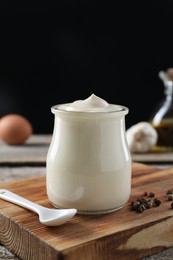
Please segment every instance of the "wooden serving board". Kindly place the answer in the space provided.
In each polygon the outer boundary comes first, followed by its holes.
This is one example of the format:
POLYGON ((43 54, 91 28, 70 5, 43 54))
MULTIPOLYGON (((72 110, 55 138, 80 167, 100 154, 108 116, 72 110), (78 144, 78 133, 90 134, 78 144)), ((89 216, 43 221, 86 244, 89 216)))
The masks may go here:
MULTIPOLYGON (((173 168, 165 169, 160 169, 138 163, 133 163, 132 172, 132 191, 130 199, 125 207, 115 212, 101 215, 93 216, 76 215, 69 222, 57 227, 47 227, 39 223, 37 214, 1 199, 0 202, 0 242, 22 259, 43 260, 53 259, 80 260, 108 260, 116 259, 120 260, 139 259, 145 256, 154 254, 166 248, 173 246, 173 211, 170 207, 171 202, 167 200, 166 191, 173 188, 173 168), (157 197, 162 202, 160 206, 147 209, 141 214, 131 210, 130 202, 142 196, 145 191, 153 191, 157 197)), ((52 207, 47 198, 45 183, 45 176, 13 182, 0 185, 0 188, 4 188, 16 193, 28 199, 47 207, 52 207)))

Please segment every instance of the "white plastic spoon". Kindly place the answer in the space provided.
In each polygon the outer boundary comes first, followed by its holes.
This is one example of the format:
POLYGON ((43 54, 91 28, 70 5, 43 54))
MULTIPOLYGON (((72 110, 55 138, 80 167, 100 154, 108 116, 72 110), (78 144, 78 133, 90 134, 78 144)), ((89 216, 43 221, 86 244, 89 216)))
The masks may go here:
POLYGON ((13 203, 28 209, 32 211, 37 213, 39 216, 39 221, 43 224, 49 226, 57 226, 63 224, 72 218, 77 212, 78 211, 74 208, 70 209, 50 209, 37 204, 26 199, 8 190, 4 189, 0 189, 0 198, 2 199, 13 203))

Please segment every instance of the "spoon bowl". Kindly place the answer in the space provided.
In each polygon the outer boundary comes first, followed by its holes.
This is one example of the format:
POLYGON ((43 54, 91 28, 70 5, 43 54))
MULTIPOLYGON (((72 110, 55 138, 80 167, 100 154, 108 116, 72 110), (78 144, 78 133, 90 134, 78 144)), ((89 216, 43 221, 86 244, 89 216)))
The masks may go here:
POLYGON ((4 189, 0 189, 0 198, 2 199, 13 203, 28 209, 38 214, 39 216, 39 221, 43 224, 49 226, 57 226, 63 224, 69 220, 77 213, 77 209, 73 208, 69 209, 52 209, 44 207, 26 199, 8 190, 4 189))

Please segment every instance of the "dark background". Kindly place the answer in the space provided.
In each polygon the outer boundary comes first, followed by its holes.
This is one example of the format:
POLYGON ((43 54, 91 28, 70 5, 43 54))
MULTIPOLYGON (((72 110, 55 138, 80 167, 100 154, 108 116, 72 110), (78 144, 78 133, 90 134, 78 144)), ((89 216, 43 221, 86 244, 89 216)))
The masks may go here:
POLYGON ((107 2, 100 2, 98 7, 94 2, 90 4, 85 1, 81 3, 77 1, 65 2, 57 7, 44 6, 32 7, 24 6, 19 8, 13 3, 0 9, 0 117, 10 113, 18 113, 27 117, 31 122, 35 133, 52 133, 54 117, 50 110, 51 106, 60 103, 72 102, 78 99, 85 99, 93 93, 112 103, 121 104, 129 107, 129 113, 126 117, 126 128, 140 121, 148 120, 154 108, 163 96, 163 84, 158 76, 158 72, 173 66, 173 22, 172 15, 173 1, 150 1, 115 1, 113 7, 107 2))

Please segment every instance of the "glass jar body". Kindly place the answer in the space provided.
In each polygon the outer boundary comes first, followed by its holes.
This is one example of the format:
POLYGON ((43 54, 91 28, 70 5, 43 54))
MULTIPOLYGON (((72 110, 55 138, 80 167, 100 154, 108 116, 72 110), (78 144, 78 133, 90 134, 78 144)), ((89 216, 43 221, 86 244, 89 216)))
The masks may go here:
POLYGON ((55 207, 68 208, 76 208, 79 214, 99 214, 114 211, 124 206, 128 201, 131 191, 131 157, 127 143, 125 131, 125 114, 118 115, 118 111, 115 117, 114 113, 96 113, 96 115, 86 113, 74 113, 68 112, 64 113, 55 111, 55 114, 53 135, 47 155, 46 170, 46 184, 48 197, 50 201, 55 207))

